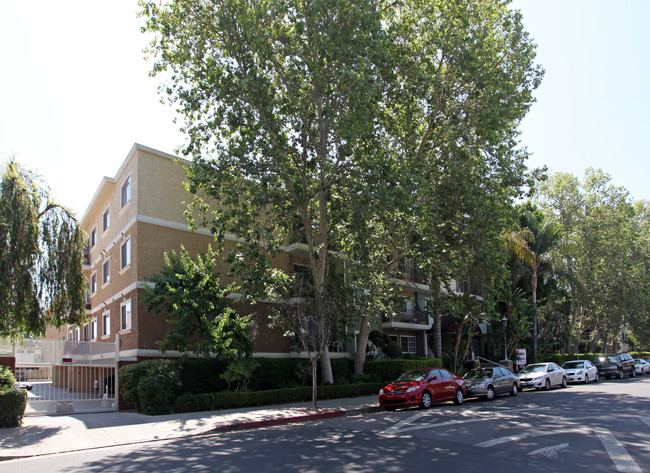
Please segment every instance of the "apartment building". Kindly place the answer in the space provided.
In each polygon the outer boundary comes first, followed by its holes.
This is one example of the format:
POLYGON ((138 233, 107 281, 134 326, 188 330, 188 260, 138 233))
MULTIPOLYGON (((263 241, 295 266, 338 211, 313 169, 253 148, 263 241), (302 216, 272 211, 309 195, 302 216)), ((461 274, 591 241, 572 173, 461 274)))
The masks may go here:
MULTIPOLYGON (((149 313, 141 302, 149 275, 160 270, 166 251, 178 251, 183 244, 192 254, 205 249, 214 241, 208 230, 190 231, 185 214, 186 205, 193 197, 185 188, 185 166, 188 162, 166 153, 135 144, 114 177, 103 178, 81 221, 89 237, 86 271, 89 291, 87 306, 92 320, 84 327, 68 327, 65 337, 70 340, 114 341, 116 333, 120 335, 120 359, 125 360, 138 360, 161 356, 156 343, 169 328, 164 320, 149 313)), ((426 311, 426 301, 430 289, 407 263, 400 271, 398 282, 403 288, 404 306, 399 316, 382 321, 381 329, 399 343, 405 353, 427 356, 430 351, 426 336, 433 324, 426 311)), ((264 303, 250 308, 242 304, 237 308, 243 313, 252 313, 255 326, 255 350, 257 356, 282 357, 300 356, 292 351, 292 341, 266 324, 264 303)), ((293 243, 277 258, 275 265, 291 273, 297 265, 304 265, 307 247, 300 243, 293 243)), ((349 327, 347 337, 331 344, 332 357, 348 357, 354 354, 356 327, 349 327)), ((226 246, 235 242, 235 236, 227 236, 226 246)), ((228 268, 218 268, 223 278, 228 268)), ((180 355, 168 351, 167 356, 180 355)))

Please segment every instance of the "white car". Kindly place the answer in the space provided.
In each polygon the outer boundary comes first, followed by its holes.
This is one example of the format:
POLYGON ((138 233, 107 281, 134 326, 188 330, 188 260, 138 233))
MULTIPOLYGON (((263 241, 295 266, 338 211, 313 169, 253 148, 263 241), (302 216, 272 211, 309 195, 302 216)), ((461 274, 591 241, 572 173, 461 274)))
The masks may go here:
POLYGON ((650 363, 649 363, 643 359, 635 359, 635 370, 636 374, 642 375, 645 374, 650 374, 650 363))
POLYGON ((564 369, 555 363, 551 362, 539 363, 528 365, 519 372, 520 388, 533 388, 549 390, 554 386, 567 387, 567 377, 564 369))
POLYGON ((599 380, 597 367, 589 360, 573 360, 565 362, 562 367, 565 371, 568 382, 579 382, 587 384, 590 382, 596 382, 599 380))

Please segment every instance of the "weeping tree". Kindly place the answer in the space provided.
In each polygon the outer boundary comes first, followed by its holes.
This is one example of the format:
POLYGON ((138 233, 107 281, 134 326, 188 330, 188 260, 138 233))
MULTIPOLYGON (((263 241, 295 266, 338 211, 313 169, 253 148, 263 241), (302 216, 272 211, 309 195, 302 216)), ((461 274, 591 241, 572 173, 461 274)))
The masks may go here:
POLYGON ((86 246, 86 235, 79 223, 71 212, 53 200, 46 185, 32 172, 22 167, 13 159, 5 164, 0 185, 0 336, 16 341, 28 336, 38 337, 44 335, 48 325, 59 327, 65 324, 81 324, 85 319, 86 280, 83 271, 84 250, 86 246))

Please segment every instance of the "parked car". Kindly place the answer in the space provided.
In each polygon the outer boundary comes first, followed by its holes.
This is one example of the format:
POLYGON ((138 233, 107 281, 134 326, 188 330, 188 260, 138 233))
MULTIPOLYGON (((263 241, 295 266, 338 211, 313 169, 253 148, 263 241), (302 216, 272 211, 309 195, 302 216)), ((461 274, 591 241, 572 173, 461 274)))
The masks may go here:
POLYGON ((379 391, 379 404, 387 410, 393 410, 398 407, 415 405, 419 405, 423 408, 429 408, 433 402, 453 400, 456 405, 462 404, 467 393, 464 380, 445 369, 439 368, 411 370, 403 374, 396 380, 379 391))
POLYGON ((650 374, 650 363, 649 363, 644 359, 635 359, 635 368, 636 374, 641 375, 646 374, 650 374))
POLYGON ((528 387, 532 388, 549 390, 554 386, 567 387, 567 379, 565 370, 555 363, 551 362, 539 363, 528 365, 519 372, 520 386, 522 389, 528 387))
POLYGON ((600 356, 596 364, 598 370, 599 376, 609 378, 615 377, 622 379, 626 374, 634 378, 636 375, 634 359, 627 353, 620 353, 618 354, 600 356))
POLYGON ((572 360, 564 363, 561 367, 565 370, 568 383, 569 382, 582 382, 586 384, 592 381, 596 382, 599 380, 598 369, 590 360, 572 360))
POLYGON ((512 396, 517 396, 519 389, 519 378, 506 368, 496 367, 489 367, 473 369, 464 375, 463 378, 467 387, 467 393, 468 397, 479 397, 488 400, 492 400, 496 395, 509 393, 512 396))

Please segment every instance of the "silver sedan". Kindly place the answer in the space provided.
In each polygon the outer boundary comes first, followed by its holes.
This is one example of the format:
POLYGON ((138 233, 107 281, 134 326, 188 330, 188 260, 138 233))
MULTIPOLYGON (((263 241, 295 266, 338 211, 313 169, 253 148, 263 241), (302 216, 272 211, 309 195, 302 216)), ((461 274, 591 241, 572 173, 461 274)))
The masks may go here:
POLYGON ((539 363, 528 365, 519 372, 520 388, 533 388, 550 390, 552 386, 556 386, 567 387, 567 379, 565 370, 555 363, 551 362, 539 363))
POLYGON ((567 381, 570 382, 578 382, 587 384, 592 381, 596 382, 599 380, 597 367, 589 360, 574 360, 565 362, 562 366, 566 373, 567 381))

